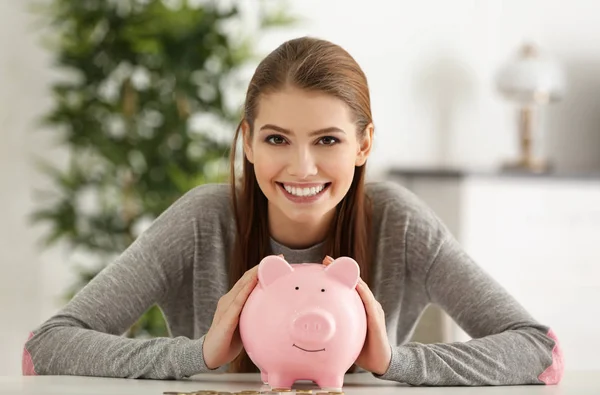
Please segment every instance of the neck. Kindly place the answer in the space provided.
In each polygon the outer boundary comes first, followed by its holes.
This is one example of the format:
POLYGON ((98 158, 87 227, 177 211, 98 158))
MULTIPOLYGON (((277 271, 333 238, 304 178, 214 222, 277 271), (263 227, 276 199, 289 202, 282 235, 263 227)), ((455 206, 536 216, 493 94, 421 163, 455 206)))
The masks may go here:
POLYGON ((326 237, 332 220, 335 213, 335 209, 317 221, 298 222, 292 220, 281 213, 275 211, 269 204, 269 228, 270 236, 277 242, 289 248, 296 249, 301 249, 308 248, 323 241, 326 237))

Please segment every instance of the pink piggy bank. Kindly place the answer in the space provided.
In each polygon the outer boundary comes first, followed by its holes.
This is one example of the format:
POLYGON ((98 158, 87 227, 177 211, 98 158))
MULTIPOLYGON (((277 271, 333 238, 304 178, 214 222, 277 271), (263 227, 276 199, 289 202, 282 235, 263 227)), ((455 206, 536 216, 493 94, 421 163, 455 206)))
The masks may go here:
POLYGON ((362 349, 366 335, 366 311, 356 288, 360 276, 358 263, 348 257, 340 257, 329 265, 305 263, 301 264, 289 264, 279 256, 266 256, 260 263, 258 270, 258 283, 246 302, 240 316, 239 328, 243 345, 249 357, 260 370, 262 381, 274 388, 291 388, 296 380, 311 380, 324 389, 342 389, 345 372, 352 366, 362 349))

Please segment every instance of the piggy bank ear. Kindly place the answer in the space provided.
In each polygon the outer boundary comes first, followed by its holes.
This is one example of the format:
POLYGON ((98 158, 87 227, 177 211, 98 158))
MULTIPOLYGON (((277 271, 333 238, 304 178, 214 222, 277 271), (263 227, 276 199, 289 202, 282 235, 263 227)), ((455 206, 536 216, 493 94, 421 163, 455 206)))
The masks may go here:
POLYGON ((351 288, 355 288, 358 282, 360 274, 360 270, 357 262, 349 257, 340 257, 334 261, 325 268, 325 272, 334 279, 351 288))
POLYGON ((264 258, 260 263, 258 269, 258 279, 261 284, 266 287, 280 278, 292 272, 293 272, 293 268, 282 258, 275 255, 271 255, 264 258))

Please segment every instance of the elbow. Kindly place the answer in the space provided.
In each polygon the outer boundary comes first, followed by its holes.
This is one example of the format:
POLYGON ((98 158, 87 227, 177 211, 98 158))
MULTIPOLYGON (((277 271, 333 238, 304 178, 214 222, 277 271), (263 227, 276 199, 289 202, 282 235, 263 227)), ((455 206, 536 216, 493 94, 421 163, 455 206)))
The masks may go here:
POLYGON ((23 349, 22 360, 22 375, 29 376, 38 375, 35 368, 31 355, 28 348, 31 340, 34 336, 33 331, 29 336, 25 344, 23 349))
POLYGON ((562 380, 564 372, 564 364, 563 353, 560 344, 556 335, 551 328, 546 335, 549 338, 553 340, 554 344, 551 351, 551 356, 552 360, 551 363, 538 377, 541 383, 548 385, 556 385, 562 380))

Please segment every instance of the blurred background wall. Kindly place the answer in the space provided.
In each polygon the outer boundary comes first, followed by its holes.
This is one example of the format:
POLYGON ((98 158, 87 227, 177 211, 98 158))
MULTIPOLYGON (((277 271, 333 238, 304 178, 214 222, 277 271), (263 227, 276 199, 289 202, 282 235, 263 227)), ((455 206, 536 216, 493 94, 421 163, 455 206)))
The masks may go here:
MULTIPOLYGON (((375 151, 370 164, 371 178, 379 177, 391 167, 456 167, 481 170, 497 167, 502 160, 515 155, 517 145, 514 107, 499 97, 494 87, 494 77, 500 65, 510 57, 525 40, 533 40, 563 64, 568 84, 565 100, 548 108, 545 119, 545 149, 562 171, 600 171, 600 31, 598 27, 599 3, 595 1, 525 0, 383 1, 339 1, 293 0, 291 12, 304 18, 303 24, 269 35, 260 41, 259 47, 265 53, 287 39, 301 35, 319 36, 342 45, 357 59, 369 78, 376 129, 375 151)), ((40 155, 57 164, 64 162, 64 151, 50 146, 46 133, 36 132, 35 119, 47 110, 51 102, 48 88, 55 75, 49 64, 49 55, 41 48, 25 1, 3 0, 0 4, 0 318, 0 375, 20 374, 20 361, 23 344, 29 332, 64 304, 63 294, 73 275, 66 262, 70 251, 60 247, 42 251, 36 245, 44 229, 30 227, 25 218, 34 208, 32 189, 47 182, 32 166, 32 155, 40 155)), ((243 3, 250 10, 252 1, 243 3)))

